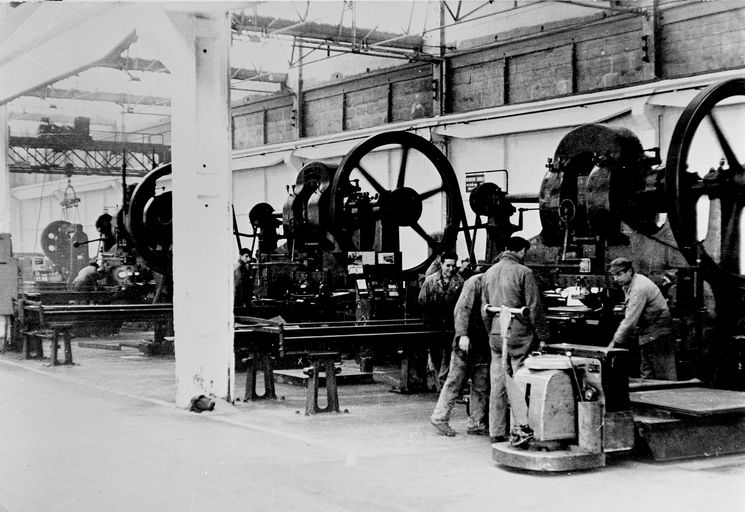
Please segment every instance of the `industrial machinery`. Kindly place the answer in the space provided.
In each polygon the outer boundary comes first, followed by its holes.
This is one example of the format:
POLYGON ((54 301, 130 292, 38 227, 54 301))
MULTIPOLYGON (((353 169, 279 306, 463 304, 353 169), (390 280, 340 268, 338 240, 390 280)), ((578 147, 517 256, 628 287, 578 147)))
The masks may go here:
MULTIPOLYGON (((732 143, 738 134, 727 130, 742 114, 735 100, 745 95, 745 79, 737 79, 715 84, 700 92, 684 111, 673 132, 665 166, 661 168, 657 150, 646 152, 630 130, 594 124, 577 127, 561 139, 541 186, 539 203, 543 231, 533 242, 532 259, 526 263, 535 268, 549 294, 574 287, 574 295, 564 294, 565 306, 549 306, 549 316, 573 309, 565 302, 575 295, 580 300, 577 317, 598 319, 594 314, 613 302, 603 269, 609 260, 619 256, 631 257, 651 278, 678 274, 674 313, 682 327, 691 322, 692 328, 680 330, 681 373, 699 380, 683 383, 677 382, 626 380, 630 367, 625 355, 601 347, 565 344, 549 348, 548 353, 530 358, 514 377, 525 393, 536 441, 522 449, 501 442, 493 446, 493 459, 507 466, 544 471, 564 471, 605 465, 605 453, 643 447, 659 460, 745 451, 745 394, 736 390, 745 389, 743 366, 745 275, 742 267, 741 226, 745 179, 741 150, 732 143), (593 299, 598 299, 593 308, 586 305, 593 299)), ((595 333, 592 345, 606 344, 610 338, 595 333)))
POLYGON ((61 305, 59 323, 75 329, 76 334, 95 332, 116 332, 124 321, 154 321, 154 342, 141 345, 150 353, 166 353, 173 350, 165 337, 172 334, 171 307, 171 191, 158 181, 170 178, 171 166, 167 164, 152 170, 136 187, 127 186, 123 175, 123 206, 114 218, 107 214, 100 215, 95 224, 100 236, 91 240, 82 230, 82 226, 65 221, 55 221, 46 227, 41 236, 42 248, 54 267, 70 283, 78 270, 88 264, 88 244, 98 242, 98 251, 95 258, 100 268, 104 269, 105 283, 99 290, 73 292, 60 277, 58 286, 36 286, 35 290, 26 290, 16 306, 16 339, 21 339, 21 333, 32 332, 46 326, 42 312, 61 305), (159 311, 154 318, 149 311, 159 311), (118 312, 132 313, 129 317, 118 312), (91 318, 84 318, 88 312, 91 318))
POLYGON ((38 137, 44 137, 55 138, 61 141, 63 140, 68 142, 73 141, 77 143, 86 142, 90 142, 92 139, 90 135, 90 118, 84 117, 75 117, 73 126, 65 125, 58 125, 50 122, 50 118, 43 117, 38 128, 38 137))
POLYGON ((83 230, 83 226, 79 224, 74 224, 66 220, 56 220, 48 224, 42 231, 40 237, 41 249, 52 265, 51 271, 38 270, 37 272, 45 274, 38 277, 39 282, 53 282, 66 283, 72 279, 82 267, 88 264, 88 250, 87 246, 88 236, 83 230))
POLYGON ((407 132, 388 132, 373 136, 357 145, 335 166, 322 162, 311 161, 301 168, 283 206, 280 222, 270 205, 262 203, 251 209, 250 217, 259 253, 256 309, 279 303, 279 313, 293 315, 284 305, 302 303, 325 306, 313 308, 309 317, 294 320, 331 320, 401 318, 412 313, 411 289, 439 251, 446 247, 454 247, 458 231, 465 228, 465 217, 456 176, 449 162, 436 146, 415 134, 407 132), (276 232, 280 224, 284 228, 281 236, 276 232), (277 249, 278 239, 286 242, 277 249))
POLYGON ((264 339, 278 357, 288 353, 285 344, 290 335, 303 341, 289 352, 330 346, 336 350, 342 345, 349 355, 363 353, 380 361, 401 353, 402 375, 399 391, 408 392, 426 389, 426 339, 433 333, 419 318, 417 307, 418 281, 439 251, 454 246, 459 232, 465 229, 465 216, 456 176, 448 160, 434 144, 410 132, 388 132, 372 136, 357 145, 336 165, 325 162, 307 162, 300 170, 279 215, 265 202, 254 206, 249 215, 258 249, 256 296, 248 312, 237 311, 237 321, 247 326, 236 331, 236 351, 253 350, 252 341, 264 339), (265 327, 260 319, 277 316, 288 322, 286 331, 273 324, 265 327))

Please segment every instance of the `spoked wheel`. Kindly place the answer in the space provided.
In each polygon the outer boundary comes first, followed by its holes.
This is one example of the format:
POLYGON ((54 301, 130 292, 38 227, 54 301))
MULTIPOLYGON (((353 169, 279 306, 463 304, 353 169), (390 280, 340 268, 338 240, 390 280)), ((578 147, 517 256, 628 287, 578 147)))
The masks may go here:
POLYGON ((727 107, 733 97, 745 96, 745 79, 735 79, 710 86, 697 95, 684 111, 674 130, 666 164, 666 191, 670 223, 678 245, 689 264, 696 265, 698 257, 705 277, 713 282, 745 288, 745 271, 743 267, 742 238, 743 230, 742 211, 745 206, 745 150, 742 146, 742 119, 737 117, 737 107, 727 107))
POLYGON ((127 229, 131 236, 138 254, 149 268, 161 274, 169 274, 172 266, 172 195, 170 191, 161 192, 157 191, 157 180, 171 174, 171 164, 169 163, 155 169, 148 173, 136 187, 130 200, 127 222, 127 229))
POLYGON ((402 270, 409 276, 424 272, 436 254, 444 248, 454 248, 458 231, 465 216, 457 179, 450 163, 438 148, 428 141, 410 132, 386 132, 374 136, 360 143, 344 157, 331 182, 329 213, 330 230, 341 250, 348 251, 402 251, 402 270), (375 226, 366 233, 361 232, 363 226, 375 226))
POLYGON ((63 220, 56 220, 47 225, 42 232, 40 239, 42 251, 52 262, 56 266, 61 269, 69 270, 70 246, 70 235, 73 230, 73 226, 70 222, 63 220))

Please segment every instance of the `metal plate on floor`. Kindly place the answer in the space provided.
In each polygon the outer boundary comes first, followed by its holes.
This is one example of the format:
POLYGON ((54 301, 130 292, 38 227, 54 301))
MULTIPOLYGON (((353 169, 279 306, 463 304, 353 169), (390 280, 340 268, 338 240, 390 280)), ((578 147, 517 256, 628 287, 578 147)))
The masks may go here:
POLYGON ((699 417, 730 413, 745 413, 745 392, 705 388, 692 388, 668 389, 661 390, 641 391, 630 393, 631 404, 667 410, 674 413, 699 417))

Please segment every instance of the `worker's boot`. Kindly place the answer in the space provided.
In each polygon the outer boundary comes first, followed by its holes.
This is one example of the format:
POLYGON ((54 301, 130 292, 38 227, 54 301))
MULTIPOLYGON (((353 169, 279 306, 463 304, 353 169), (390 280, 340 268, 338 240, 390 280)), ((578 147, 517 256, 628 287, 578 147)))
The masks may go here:
POLYGON ((453 430, 447 422, 439 422, 431 421, 432 424, 438 432, 440 434, 449 437, 454 437, 456 434, 455 430, 453 430))
POLYGON ((534 434, 532 429, 527 425, 518 425, 511 430, 510 437, 510 444, 514 447, 518 447, 527 448, 532 440, 534 439, 534 434))

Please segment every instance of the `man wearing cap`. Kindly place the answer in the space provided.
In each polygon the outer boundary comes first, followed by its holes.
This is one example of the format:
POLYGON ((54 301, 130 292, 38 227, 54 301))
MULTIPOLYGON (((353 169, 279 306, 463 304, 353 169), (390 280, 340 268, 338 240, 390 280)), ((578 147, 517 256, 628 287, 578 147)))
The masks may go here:
POLYGON ((441 267, 439 271, 426 277, 419 292, 418 299, 425 325, 430 328, 438 330, 441 334, 432 336, 429 346, 430 356, 436 375, 435 383, 438 393, 442 388, 448 375, 454 327, 454 308, 463 287, 463 279, 455 272, 458 255, 452 251, 445 251, 441 257, 441 267))
POLYGON ((619 325, 608 347, 611 348, 626 345, 633 339, 635 327, 639 346, 641 359, 640 376, 645 379, 676 380, 675 349, 670 313, 666 302, 659 288, 648 277, 636 273, 629 259, 621 257, 613 260, 609 265, 609 270, 615 282, 622 287, 625 294, 625 309, 624 318, 619 325))
POLYGON ((499 316, 493 317, 486 306, 518 308, 527 307, 530 311, 529 318, 515 318, 510 327, 507 356, 513 375, 520 368, 531 351, 540 347, 550 338, 550 332, 543 308, 537 281, 531 269, 522 263, 531 245, 529 241, 521 237, 514 236, 507 241, 505 249, 500 255, 496 264, 486 271, 483 278, 482 299, 482 317, 488 333, 491 356, 490 368, 489 433, 492 443, 506 440, 508 421, 508 399, 505 386, 505 370, 502 365, 502 343, 499 316))
POLYGON ((471 376, 469 417, 467 424, 467 433, 474 435, 488 435, 488 429, 485 423, 489 384, 489 369, 491 354, 486 330, 481 317, 481 297, 483 272, 489 267, 484 261, 475 270, 476 274, 466 280, 454 309, 454 318, 455 336, 453 340, 449 372, 441 391, 435 408, 431 416, 431 422, 441 435, 452 437, 456 434, 449 424, 451 412, 467 377, 471 376))

